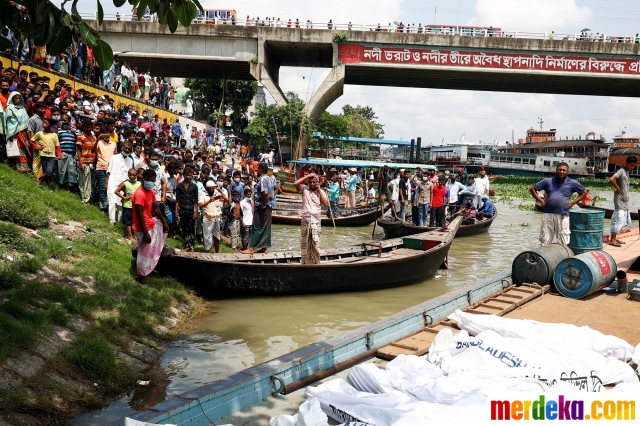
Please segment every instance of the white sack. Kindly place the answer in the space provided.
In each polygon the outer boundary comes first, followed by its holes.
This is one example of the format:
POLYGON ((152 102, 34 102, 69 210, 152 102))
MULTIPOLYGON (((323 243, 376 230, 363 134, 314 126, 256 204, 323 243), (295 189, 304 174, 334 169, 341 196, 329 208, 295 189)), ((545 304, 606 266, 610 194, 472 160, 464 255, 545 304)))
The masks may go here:
POLYGON ((470 314, 457 310, 447 318, 455 321, 460 328, 467 331, 470 335, 474 336, 486 330, 492 330, 502 337, 524 339, 551 344, 559 348, 590 349, 606 357, 613 357, 625 361, 629 361, 634 353, 634 348, 627 342, 615 336, 605 335, 586 326, 579 327, 571 324, 555 323, 544 323, 532 320, 513 319, 491 315, 484 315, 470 314))
POLYGON ((441 370, 427 362, 425 358, 411 355, 399 355, 387 365, 385 370, 379 368, 372 364, 366 364, 353 367, 346 379, 356 390, 375 393, 380 393, 393 389, 404 393, 417 400, 448 405, 483 405, 488 394, 494 392, 538 392, 545 391, 550 388, 538 380, 523 378, 505 378, 495 373, 487 371, 478 371, 462 372, 447 377, 442 374, 441 370), (363 389, 362 384, 368 386, 363 389))
POLYGON ((638 382, 638 378, 629 365, 615 358, 607 358, 594 351, 577 348, 557 346, 555 342, 526 340, 514 338, 508 339, 488 330, 478 334, 474 343, 460 353, 455 345, 452 350, 458 354, 449 358, 443 358, 441 366, 444 373, 450 375, 460 372, 471 371, 490 371, 502 377, 523 378, 536 378, 551 386, 562 382, 569 382, 575 386, 576 390, 589 391, 602 391, 600 384, 634 383, 638 382))

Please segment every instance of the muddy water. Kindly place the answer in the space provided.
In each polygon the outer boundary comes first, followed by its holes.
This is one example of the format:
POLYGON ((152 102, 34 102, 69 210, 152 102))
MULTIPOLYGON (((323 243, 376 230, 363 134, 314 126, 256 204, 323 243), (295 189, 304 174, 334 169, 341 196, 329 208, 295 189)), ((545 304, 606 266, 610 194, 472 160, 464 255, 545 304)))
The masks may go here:
MULTIPOLYGON (((214 381, 245 368, 284 354, 308 344, 330 338, 443 294, 510 267, 514 257, 522 251, 538 246, 540 213, 518 209, 519 204, 531 204, 531 200, 516 200, 508 204, 498 203, 499 215, 488 233, 454 240, 449 253, 449 270, 439 270, 436 276, 415 285, 393 289, 364 292, 321 295, 277 297, 252 297, 213 301, 213 313, 199 319, 185 332, 186 337, 173 343, 162 359, 162 366, 169 376, 170 382, 165 388, 140 387, 133 395, 128 395, 105 410, 82 418, 81 424, 104 424, 150 406, 172 396, 214 381)), ((323 249, 371 240, 373 226, 359 228, 323 228, 321 236, 323 249)), ((297 227, 273 225, 273 250, 295 249, 299 247, 297 227)), ((601 204, 608 207, 612 202, 612 194, 601 194, 609 199, 601 204)), ((383 239, 383 232, 377 227, 373 239, 383 239)), ((639 194, 632 194, 632 201, 640 202, 639 194)), ((402 269, 393 272, 402 275, 402 269)))

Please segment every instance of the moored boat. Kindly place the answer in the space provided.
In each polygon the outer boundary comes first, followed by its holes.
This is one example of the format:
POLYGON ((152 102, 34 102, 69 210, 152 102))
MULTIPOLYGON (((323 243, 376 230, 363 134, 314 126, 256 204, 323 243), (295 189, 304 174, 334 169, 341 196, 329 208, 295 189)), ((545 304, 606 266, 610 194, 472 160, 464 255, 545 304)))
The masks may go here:
MULTIPOLYGON (((342 209, 340 211, 341 215, 333 219, 322 214, 321 221, 322 226, 329 226, 350 227, 354 227, 367 226, 373 223, 380 214, 380 209, 375 207, 363 209, 359 208, 346 210, 342 209)), ((280 208, 275 208, 272 214, 272 220, 274 224, 300 225, 301 221, 301 209, 293 209, 289 210, 280 208)))
POLYGON ((366 243, 320 251, 321 264, 312 265, 300 264, 300 251, 247 254, 218 254, 178 252, 161 258, 156 270, 162 274, 171 276, 195 288, 199 293, 219 296, 226 295, 270 294, 274 295, 322 293, 371 290, 413 284, 430 277, 444 262, 461 221, 458 217, 447 229, 430 231, 410 237, 388 240, 377 243, 366 243))
MULTIPOLYGON (((437 227, 422 227, 414 225, 411 223, 393 220, 385 220, 379 219, 376 224, 383 229, 385 234, 385 238, 397 238, 417 234, 431 230, 438 229, 437 227)), ((455 238, 476 235, 484 232, 488 232, 488 230, 498 214, 497 210, 494 205, 495 213, 491 218, 482 220, 470 225, 460 225, 455 238)))

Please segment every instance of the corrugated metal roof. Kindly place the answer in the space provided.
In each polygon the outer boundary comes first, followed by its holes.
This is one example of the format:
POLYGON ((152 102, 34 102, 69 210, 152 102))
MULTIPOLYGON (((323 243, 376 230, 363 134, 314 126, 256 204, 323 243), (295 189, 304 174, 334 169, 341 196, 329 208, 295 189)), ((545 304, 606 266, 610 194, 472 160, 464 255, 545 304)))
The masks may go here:
POLYGON ((624 149, 619 149, 615 150, 610 154, 623 155, 640 155, 640 148, 626 148, 624 149))
POLYGON ((564 140, 560 141, 529 143, 515 145, 509 149, 521 150, 524 149, 544 149, 563 148, 568 149, 576 147, 592 147, 605 148, 609 145, 603 142, 591 140, 564 140))

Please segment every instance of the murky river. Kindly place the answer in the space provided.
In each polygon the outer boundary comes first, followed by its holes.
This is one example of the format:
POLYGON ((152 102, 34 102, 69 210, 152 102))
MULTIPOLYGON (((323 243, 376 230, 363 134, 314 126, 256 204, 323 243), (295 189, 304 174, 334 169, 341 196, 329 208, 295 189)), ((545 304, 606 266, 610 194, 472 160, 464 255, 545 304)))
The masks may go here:
MULTIPOLYGON (((538 246, 540 212, 519 209, 518 204, 532 204, 532 200, 515 200, 508 204, 496 203, 499 213, 488 233, 454 240, 449 253, 449 270, 439 270, 435 276, 418 284, 393 289, 364 292, 321 295, 277 297, 251 297, 214 301, 212 313, 197 320, 189 329, 183 330, 186 337, 174 342, 162 358, 162 366, 169 376, 170 381, 166 388, 139 387, 134 393, 123 398, 102 411, 77 419, 77 425, 104 425, 175 395, 214 381, 235 372, 284 354, 308 344, 327 339, 387 316, 509 268, 515 256, 525 250, 538 246)), ((322 248, 328 248, 353 244, 364 241, 383 238, 382 229, 371 226, 361 228, 322 228, 322 248)), ((299 242, 298 228, 294 226, 273 225, 273 250, 297 249, 299 242)), ((599 204, 605 207, 612 207, 612 193, 601 193, 608 200, 599 204)), ((640 194, 633 193, 632 205, 640 205, 640 194)), ((402 274, 402 269, 393 273, 402 274)))

